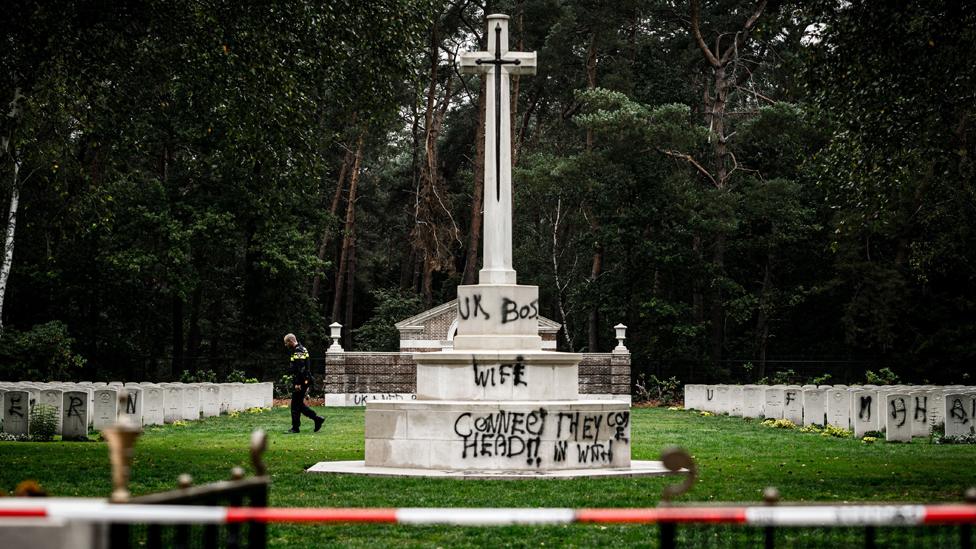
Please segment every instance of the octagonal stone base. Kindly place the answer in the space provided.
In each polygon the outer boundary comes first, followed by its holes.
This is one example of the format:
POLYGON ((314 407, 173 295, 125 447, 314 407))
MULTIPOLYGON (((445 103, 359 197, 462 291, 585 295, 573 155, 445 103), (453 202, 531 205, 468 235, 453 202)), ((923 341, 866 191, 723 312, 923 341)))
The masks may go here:
POLYGON ((539 471, 626 468, 631 466, 630 411, 627 403, 616 401, 555 400, 528 402, 502 401, 441 401, 367 402, 365 437, 365 466, 372 467, 466 471, 539 471))

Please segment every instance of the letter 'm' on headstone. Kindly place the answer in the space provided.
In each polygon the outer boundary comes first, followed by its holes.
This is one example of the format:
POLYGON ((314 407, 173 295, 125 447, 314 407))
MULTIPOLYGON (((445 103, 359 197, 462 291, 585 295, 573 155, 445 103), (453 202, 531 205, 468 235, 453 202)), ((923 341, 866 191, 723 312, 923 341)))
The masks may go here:
POLYGON ((201 410, 200 401, 200 388, 195 385, 188 385, 184 387, 183 404, 183 410, 182 419, 192 421, 200 419, 201 410))
POLYGON ((878 392, 873 389, 855 389, 851 391, 851 418, 855 437, 863 437, 867 432, 880 430, 879 416, 880 414, 878 398, 878 392))
POLYGON ((63 391, 60 389, 55 389, 51 388, 41 390, 40 397, 40 403, 44 405, 50 406, 56 410, 57 420, 57 434, 62 434, 62 407, 63 391))
POLYGON ((825 420, 826 412, 826 390, 818 388, 810 388, 802 390, 803 424, 804 426, 817 425, 822 426, 826 424, 825 420))
POLYGON ((14 435, 27 435, 29 432, 30 393, 26 390, 20 389, 11 389, 6 392, 4 396, 3 421, 4 432, 14 435))
POLYGON ((964 436, 976 433, 976 425, 974 425, 974 414, 976 406, 976 402, 974 402, 974 395, 966 393, 953 392, 945 395, 944 411, 945 423, 945 436, 964 436))
POLYGON ((928 410, 931 400, 931 391, 927 390, 913 390, 908 393, 909 397, 910 419, 913 437, 928 437, 931 433, 931 425, 929 421, 930 414, 928 410))
POLYGON ((839 428, 846 429, 850 429, 851 393, 846 388, 834 388, 826 390, 826 420, 829 425, 839 428))
POLYGON ((885 402, 885 425, 886 441, 911 442, 912 436, 912 423, 910 413, 911 409, 910 396, 907 394, 895 393, 886 393, 885 402))
POLYGON ((94 413, 93 426, 94 430, 99 431, 104 429, 116 423, 118 416, 118 390, 113 386, 110 388, 99 388, 94 391, 94 413))
POLYGON ((183 411, 183 401, 184 389, 182 385, 170 384, 163 385, 164 397, 164 421, 168 424, 182 419, 183 411))
POLYGON ((165 413, 164 406, 164 389, 157 385, 147 385, 142 385, 143 393, 143 425, 160 425, 164 424, 165 413))
POLYGON ((121 388, 121 392, 124 396, 123 408, 119 411, 119 416, 125 416, 136 425, 142 426, 144 423, 144 391, 142 388, 133 386, 126 386, 121 388))
POLYGON ((803 425, 803 389, 799 386, 791 385, 784 388, 784 396, 783 417, 797 425, 803 425))
POLYGON ((86 440, 88 435, 89 415, 89 395, 87 391, 65 391, 63 394, 62 407, 62 440, 86 440))
POLYGON ((773 386, 765 389, 764 417, 768 419, 782 419, 784 413, 785 389, 781 387, 773 386))
POLYGON ((766 387, 757 385, 747 385, 743 387, 743 404, 742 413, 743 417, 752 418, 759 418, 763 416, 763 410, 765 399, 765 395, 766 387))
POLYGON ((219 386, 213 383, 201 384, 201 408, 203 417, 212 417, 221 415, 220 414, 219 386))

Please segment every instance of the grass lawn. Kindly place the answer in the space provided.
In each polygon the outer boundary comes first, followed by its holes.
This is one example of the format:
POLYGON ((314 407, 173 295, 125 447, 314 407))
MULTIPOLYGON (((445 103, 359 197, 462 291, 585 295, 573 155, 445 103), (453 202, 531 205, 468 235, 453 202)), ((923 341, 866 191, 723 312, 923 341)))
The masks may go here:
MULTIPOLYGON (((180 473, 191 473, 196 484, 228 478, 232 466, 247 465, 249 432, 260 427, 269 432, 269 448, 265 458, 272 476, 271 503, 275 506, 365 506, 568 507, 621 507, 657 505, 662 487, 675 478, 490 481, 446 479, 399 479, 303 474, 303 469, 319 461, 363 459, 363 408, 325 408, 326 426, 321 433, 304 432, 298 435, 283 435, 290 422, 288 409, 277 408, 270 412, 207 419, 182 426, 149 427, 137 444, 131 487, 136 495, 173 488, 180 473)), ((865 443, 764 427, 753 421, 720 416, 702 417, 692 412, 634 408, 632 426, 634 459, 657 459, 662 448, 673 444, 688 448, 699 464, 702 478, 682 502, 760 501, 763 486, 778 486, 785 501, 958 501, 965 486, 976 485, 976 446, 931 444, 918 439, 910 444, 865 443)), ((304 547, 337 544, 356 546, 414 545, 433 546, 485 545, 491 546, 558 545, 590 546, 615 544, 644 545, 652 543, 657 530, 644 526, 596 526, 476 528, 374 525, 314 526, 271 526, 268 539, 273 547, 304 547)), ((110 491, 110 469, 105 443, 28 443, 0 442, 0 490, 9 491, 22 479, 35 479, 54 496, 107 496, 110 491)))

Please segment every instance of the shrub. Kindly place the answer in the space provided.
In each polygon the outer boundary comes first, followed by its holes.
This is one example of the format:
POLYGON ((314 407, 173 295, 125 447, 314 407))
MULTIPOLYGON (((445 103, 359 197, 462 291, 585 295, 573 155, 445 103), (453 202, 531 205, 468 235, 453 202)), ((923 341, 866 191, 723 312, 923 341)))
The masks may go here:
POLYGON ((35 404, 30 412, 30 436, 31 440, 41 442, 52 441, 57 432, 58 410, 56 407, 43 404, 35 404))
POLYGON ((246 377, 245 371, 238 369, 234 369, 227 375, 226 382, 231 383, 259 383, 259 379, 251 377, 246 377))
POLYGON ((876 373, 870 370, 865 371, 865 375, 866 383, 873 385, 893 385, 899 383, 900 379, 890 368, 882 368, 876 373))
POLYGON ((279 379, 277 383, 275 383, 274 388, 275 396, 279 398, 289 398, 293 389, 293 376, 290 374, 284 374, 279 379))
POLYGON ((69 336, 67 325, 59 320, 33 326, 29 331, 20 332, 12 328, 6 328, 0 338, 0 378, 13 379, 69 379, 74 377, 76 371, 82 368, 86 362, 84 358, 72 350, 75 340, 69 336))
POLYGON ((217 379, 216 373, 212 370, 201 370, 196 372, 184 371, 181 375, 180 382, 185 383, 215 383, 217 379))
POLYGON ((797 429, 797 425, 793 422, 787 419, 765 419, 761 424, 768 427, 783 429, 788 429, 793 430, 797 429))
POLYGON ((681 399, 681 383, 677 378, 673 376, 667 379, 660 379, 653 375, 648 376, 643 373, 639 374, 635 383, 635 400, 639 403, 648 402, 654 400, 663 405, 667 406, 677 404, 681 399))

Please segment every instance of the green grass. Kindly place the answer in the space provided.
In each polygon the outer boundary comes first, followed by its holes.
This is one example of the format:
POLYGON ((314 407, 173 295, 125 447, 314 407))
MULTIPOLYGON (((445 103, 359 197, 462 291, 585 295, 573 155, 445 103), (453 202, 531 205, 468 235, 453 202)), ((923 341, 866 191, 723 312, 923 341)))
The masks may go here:
MULTIPOLYGON (((320 434, 282 435, 289 425, 289 410, 280 407, 271 412, 208 419, 181 426, 149 427, 137 443, 130 489, 137 495, 173 488, 180 473, 190 473, 197 484, 229 478, 231 467, 249 464, 247 449, 250 431, 261 427, 269 432, 269 447, 265 456, 272 479, 271 502, 273 506, 323 506, 616 507, 657 505, 662 487, 677 480, 661 478, 491 481, 444 479, 403 479, 303 474, 303 469, 320 461, 363 459, 363 409, 325 408, 326 426, 320 434)), ((753 421, 721 416, 703 417, 691 412, 659 409, 633 409, 633 459, 657 459, 664 446, 678 445, 688 449, 699 463, 701 479, 682 502, 759 501, 764 486, 776 486, 786 501, 958 501, 964 488, 975 483, 972 466, 976 461, 976 446, 931 444, 919 439, 910 444, 865 443, 764 427, 753 421)), ((268 533, 272 546, 308 547, 335 544, 354 546, 414 545, 433 546, 484 545, 491 546, 649 544, 657 531, 646 526, 595 526, 483 528, 376 526, 309 526, 272 526, 268 533)), ((23 479, 35 479, 54 496, 107 496, 110 491, 110 471, 105 443, 28 443, 0 442, 0 490, 9 491, 23 479)))

